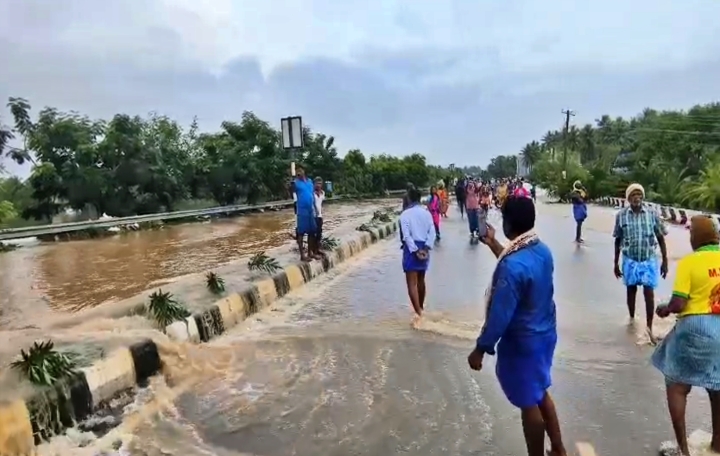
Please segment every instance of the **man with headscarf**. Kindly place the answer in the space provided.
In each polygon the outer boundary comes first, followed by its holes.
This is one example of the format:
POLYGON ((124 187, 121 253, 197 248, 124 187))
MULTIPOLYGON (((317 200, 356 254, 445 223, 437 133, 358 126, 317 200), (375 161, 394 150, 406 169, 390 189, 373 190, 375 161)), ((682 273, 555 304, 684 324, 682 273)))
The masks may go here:
POLYGON ((690 242, 693 252, 678 261, 672 295, 668 304, 659 306, 656 313, 661 319, 675 313, 679 316, 673 328, 656 349, 652 357, 652 363, 665 377, 667 403, 679 453, 686 456, 691 454, 687 438, 685 416, 688 395, 693 387, 704 388, 708 393, 711 413, 712 431, 711 448, 714 453, 720 453, 720 270, 720 251, 718 230, 711 218, 704 215, 695 215, 690 222, 690 242))
POLYGON ((627 205, 617 213, 613 235, 615 239, 614 250, 614 273, 617 278, 623 278, 626 289, 626 300, 631 324, 634 322, 636 296, 638 287, 642 286, 646 309, 647 334, 651 343, 656 343, 652 331, 653 316, 655 312, 654 299, 654 289, 658 287, 659 277, 665 278, 668 270, 667 250, 665 240, 666 229, 657 212, 646 206, 643 201, 645 194, 644 188, 639 184, 635 183, 628 186, 626 190, 626 197, 627 205), (656 251, 656 246, 660 247, 662 261, 659 268, 656 251), (622 268, 619 262, 622 252, 622 268))
POLYGON ((587 193, 579 180, 578 180, 573 183, 573 190, 570 195, 572 203, 573 215, 576 222, 576 226, 575 243, 583 243, 582 234, 582 225, 587 217, 587 206, 585 201, 587 196, 587 193))

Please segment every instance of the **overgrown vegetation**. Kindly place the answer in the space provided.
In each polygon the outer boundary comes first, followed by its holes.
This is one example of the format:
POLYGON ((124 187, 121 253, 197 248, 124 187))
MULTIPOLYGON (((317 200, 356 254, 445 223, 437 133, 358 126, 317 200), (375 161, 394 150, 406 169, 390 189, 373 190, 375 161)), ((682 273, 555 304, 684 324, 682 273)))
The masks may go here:
POLYGON ((321 250, 329 251, 334 249, 338 247, 340 244, 339 240, 333 237, 323 237, 320 246, 321 250))
POLYGON ((254 255, 249 259, 248 263, 248 267, 250 271, 260 271, 265 272, 269 274, 273 274, 281 269, 280 265, 276 259, 269 256, 263 251, 254 255))
MULTIPOLYGON (((531 179, 560 198, 567 196, 574 180, 581 180, 588 190, 590 197, 621 196, 626 186, 632 182, 638 182, 645 187, 648 200, 659 203, 680 205, 693 209, 720 212, 720 103, 695 106, 687 111, 657 111, 649 108, 631 119, 603 115, 593 123, 581 127, 571 126, 566 135, 558 131, 548 131, 543 137, 524 146, 520 154, 526 163, 532 165, 531 179), (567 170, 567 177, 563 179, 562 170, 567 170)), ((508 168, 501 171, 507 175, 516 173, 508 168)), ((501 157, 496 157, 494 163, 499 163, 501 157)))
MULTIPOLYGON (((105 214, 116 217, 175 210, 187 206, 189 201, 204 201, 221 205, 282 199, 288 196, 286 188, 291 156, 282 146, 279 131, 250 112, 244 112, 238 122, 228 121, 222 123, 217 133, 201 133, 195 121, 186 130, 170 118, 154 114, 145 118, 119 113, 109 120, 93 119, 83 115, 46 107, 33 116, 29 102, 21 98, 10 98, 8 106, 13 122, 12 128, 0 124, 0 156, 6 156, 20 164, 30 163, 33 169, 27 181, 12 176, 0 180, 0 226, 17 226, 28 223, 22 220, 35 220, 47 223, 56 215, 69 208, 96 217, 105 214), (23 147, 11 147, 13 139, 23 147)), ((424 187, 452 173, 448 170, 428 165, 424 156, 416 153, 403 157, 377 155, 369 158, 359 150, 353 148, 340 159, 333 137, 304 128, 304 149, 297 152, 296 159, 304 164, 309 175, 332 181, 335 193, 344 195, 381 194, 388 190, 404 189, 409 181, 424 187)))
POLYGON ((206 286, 208 290, 212 293, 216 295, 222 294, 225 290, 225 283, 223 279, 213 272, 208 272, 206 275, 206 286))
POLYGON ((18 358, 9 365, 15 371, 23 378, 35 385, 42 386, 51 386, 61 379, 75 374, 77 363, 77 355, 73 353, 65 353, 55 350, 53 341, 48 340, 40 342, 34 342, 27 352, 22 349, 18 358))
POLYGON ((389 213, 381 211, 375 211, 371 220, 372 223, 387 223, 391 221, 391 217, 389 213))
POLYGON ((150 295, 147 309, 147 313, 156 323, 159 328, 163 329, 174 322, 183 320, 190 316, 190 312, 181 304, 176 301, 170 292, 164 292, 160 289, 150 295))

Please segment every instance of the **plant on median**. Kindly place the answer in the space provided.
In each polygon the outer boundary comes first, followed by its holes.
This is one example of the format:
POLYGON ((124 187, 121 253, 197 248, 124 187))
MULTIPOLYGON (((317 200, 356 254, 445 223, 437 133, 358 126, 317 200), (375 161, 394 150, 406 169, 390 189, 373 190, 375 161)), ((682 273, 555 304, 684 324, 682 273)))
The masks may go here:
POLYGON ((320 248, 323 250, 332 250, 339 246, 339 242, 336 238, 332 237, 322 237, 320 248))
POLYGON ((72 375, 76 372, 77 356, 73 353, 63 353, 55 350, 54 343, 50 340, 42 342, 34 342, 27 352, 22 349, 18 358, 10 364, 11 368, 33 384, 40 386, 51 386, 61 379, 72 375))
POLYGON ((273 258, 266 255, 264 251, 262 251, 252 256, 248 262, 248 266, 249 270, 254 271, 262 271, 267 273, 272 274, 276 272, 281 269, 279 264, 276 259, 273 258))
POLYGON ((219 295, 225 291, 225 284, 223 279, 213 272, 208 272, 206 275, 206 286, 209 291, 215 295, 219 295))
POLYGON ((369 224, 365 224, 365 223, 361 225, 357 227, 356 226, 356 231, 366 232, 370 232, 372 229, 372 228, 369 224))
POLYGON ((177 321, 183 320, 190 316, 190 312, 181 304, 176 301, 171 293, 162 291, 161 289, 151 294, 147 310, 148 313, 161 329, 177 321))
POLYGON ((383 223, 387 223, 391 221, 391 215, 386 212, 379 211, 375 211, 371 220, 371 223, 376 223, 378 222, 383 223))

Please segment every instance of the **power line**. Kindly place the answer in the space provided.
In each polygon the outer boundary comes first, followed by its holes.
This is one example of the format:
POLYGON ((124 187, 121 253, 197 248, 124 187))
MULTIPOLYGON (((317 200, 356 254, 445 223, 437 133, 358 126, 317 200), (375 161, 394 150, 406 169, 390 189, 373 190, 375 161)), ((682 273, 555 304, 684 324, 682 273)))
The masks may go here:
POLYGON ((565 116, 564 141, 563 162, 563 168, 564 172, 566 171, 567 159, 567 137, 569 129, 570 123, 570 117, 575 116, 575 112, 569 109, 565 109, 561 111, 565 116))

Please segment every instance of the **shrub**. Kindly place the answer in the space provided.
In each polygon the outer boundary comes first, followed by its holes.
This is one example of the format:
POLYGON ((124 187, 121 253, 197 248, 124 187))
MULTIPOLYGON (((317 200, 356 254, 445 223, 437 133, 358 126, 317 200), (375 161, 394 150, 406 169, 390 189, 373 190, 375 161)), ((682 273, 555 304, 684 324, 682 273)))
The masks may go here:
POLYGON ((209 291, 215 295, 219 295, 225 291, 225 284, 223 279, 213 272, 208 272, 206 275, 206 286, 209 291))
POLYGON ((19 358, 12 362, 10 367, 19 373, 24 378, 36 385, 43 386, 51 386, 61 379, 72 375, 76 372, 77 358, 76 354, 72 353, 63 353, 55 350, 54 343, 50 340, 42 342, 36 342, 26 351, 22 349, 19 358))
POLYGON ((273 258, 266 255, 264 251, 262 251, 252 256, 248 262, 248 268, 252 271, 262 271, 271 274, 281 269, 279 264, 276 259, 273 258))
POLYGON ((150 295, 150 300, 148 306, 148 312, 160 328, 164 328, 174 322, 182 320, 190 316, 190 312, 182 305, 175 300, 170 292, 164 292, 160 289, 150 295))

